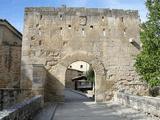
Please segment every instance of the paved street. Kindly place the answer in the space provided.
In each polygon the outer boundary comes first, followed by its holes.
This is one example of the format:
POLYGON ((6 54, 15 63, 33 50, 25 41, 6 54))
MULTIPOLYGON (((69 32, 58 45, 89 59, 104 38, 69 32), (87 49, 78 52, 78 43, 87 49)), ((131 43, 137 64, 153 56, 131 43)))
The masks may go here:
POLYGON ((101 104, 97 104, 93 102, 89 101, 91 100, 81 95, 68 90, 67 89, 65 93, 66 95, 66 102, 63 104, 58 105, 53 120, 156 120, 146 116, 146 115, 138 111, 134 110, 133 109, 124 107, 115 103, 110 102, 101 104), (81 102, 84 100, 86 102, 81 102), (73 102, 70 101, 74 100, 73 101, 73 102))
POLYGON ((94 101, 89 98, 84 94, 83 93, 81 94, 82 93, 74 90, 69 89, 65 89, 65 94, 64 92, 65 96, 65 101, 66 103, 71 102, 85 102, 94 101))

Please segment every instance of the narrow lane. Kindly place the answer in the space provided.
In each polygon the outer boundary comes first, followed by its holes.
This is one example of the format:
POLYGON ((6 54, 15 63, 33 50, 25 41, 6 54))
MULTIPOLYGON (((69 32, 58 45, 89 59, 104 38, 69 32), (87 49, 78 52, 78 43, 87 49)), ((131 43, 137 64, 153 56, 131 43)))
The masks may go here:
POLYGON ((92 100, 86 96, 86 95, 82 93, 77 91, 77 92, 74 90, 69 89, 65 89, 64 93, 65 95, 65 101, 66 103, 73 102, 85 102, 94 101, 92 100))
POLYGON ((53 120, 155 120, 138 111, 134 110, 130 108, 124 107, 115 103, 111 102, 100 104, 96 104, 95 102, 91 102, 90 99, 83 96, 72 91, 66 90, 65 95, 66 93, 66 102, 63 104, 59 104, 56 110, 53 120), (85 100, 85 102, 82 102, 82 100, 85 100))

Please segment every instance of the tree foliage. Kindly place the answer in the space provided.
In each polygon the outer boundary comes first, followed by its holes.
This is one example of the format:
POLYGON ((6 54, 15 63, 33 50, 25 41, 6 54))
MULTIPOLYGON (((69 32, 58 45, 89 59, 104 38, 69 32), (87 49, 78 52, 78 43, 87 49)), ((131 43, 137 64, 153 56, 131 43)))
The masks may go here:
POLYGON ((95 78, 95 74, 93 68, 92 70, 92 66, 91 68, 90 66, 88 71, 86 71, 86 74, 87 80, 94 83, 95 78))
POLYGON ((160 0, 147 0, 146 3, 146 7, 147 7, 149 12, 148 15, 148 20, 144 23, 141 26, 142 31, 141 29, 140 37, 142 44, 142 48, 143 48, 139 55, 137 56, 135 66, 137 71, 142 77, 142 79, 146 81, 151 87, 158 86, 160 85, 160 0))

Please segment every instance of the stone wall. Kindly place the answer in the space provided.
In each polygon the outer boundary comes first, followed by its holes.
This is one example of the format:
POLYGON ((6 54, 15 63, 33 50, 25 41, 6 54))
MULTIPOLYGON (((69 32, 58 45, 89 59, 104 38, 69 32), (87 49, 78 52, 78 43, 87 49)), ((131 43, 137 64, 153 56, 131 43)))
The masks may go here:
POLYGON ((17 36, 17 34, 16 34, 7 27, 5 26, 7 25, 3 25, 3 27, 0 22, 0 28, 2 32, 2 40, 1 45, 5 45, 3 44, 8 45, 21 46, 22 44, 22 36, 17 36))
POLYGON ((36 95, 44 95, 44 87, 46 83, 45 84, 47 76, 46 70, 43 65, 34 64, 33 67, 33 79, 32 83, 31 83, 33 87, 32 88, 33 94, 36 95))
POLYGON ((20 87, 20 74, 21 58, 21 47, 19 46, 1 45, 3 46, 0 46, 0 88, 11 88, 16 87, 16 88, 20 87))
POLYGON ((146 94, 146 89, 143 84, 139 80, 139 78, 134 69, 135 58, 138 53, 140 49, 139 32, 139 26, 140 22, 139 18, 138 11, 126 10, 116 10, 92 8, 69 8, 65 7, 59 8, 25 8, 25 14, 24 29, 22 53, 22 78, 21 85, 25 88, 31 88, 35 85, 30 84, 33 80, 33 71, 32 64, 42 64, 46 69, 48 76, 46 80, 51 89, 47 92, 55 98, 58 97, 64 99, 65 77, 65 73, 69 65, 74 62, 79 61, 84 61, 90 64, 94 70, 96 75, 95 82, 95 101, 104 101, 112 99, 115 91, 124 91, 135 94, 139 94, 143 95, 146 94), (138 83, 138 89, 136 88, 138 83), (140 89, 142 91, 137 91, 140 89))
POLYGON ((12 107, 8 109, 6 109, 2 111, 0 111, 0 120, 32 120, 32 119, 37 112, 42 106, 42 96, 36 96, 32 98, 23 102, 12 107))
POLYGON ((18 31, 6 20, 4 20, 0 19, 0 88, 19 88, 20 86, 20 75, 21 57, 21 52, 22 38, 22 34, 18 31))
POLYGON ((6 89, 8 88, 4 88, 2 89, 1 87, 0 92, 0 110, 2 110, 10 107, 14 105, 23 101, 24 100, 28 99, 32 97, 32 94, 30 89, 18 89, 10 88, 6 89))
POLYGON ((120 92, 118 93, 117 94, 115 98, 116 101, 124 105, 131 107, 135 109, 140 110, 147 113, 160 117, 160 98, 158 97, 145 97, 132 95, 120 92))

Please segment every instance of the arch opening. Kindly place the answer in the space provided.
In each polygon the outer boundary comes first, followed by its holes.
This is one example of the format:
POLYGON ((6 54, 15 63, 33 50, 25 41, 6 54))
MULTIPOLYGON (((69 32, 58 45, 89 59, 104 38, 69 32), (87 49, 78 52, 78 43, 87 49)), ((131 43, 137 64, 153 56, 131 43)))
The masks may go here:
POLYGON ((65 89, 64 93, 65 97, 65 101, 94 101, 95 99, 95 73, 93 68, 92 65, 84 61, 75 61, 69 65, 66 70, 65 75, 65 89), (81 94, 77 96, 76 95, 76 94, 81 94), (69 91, 73 93, 71 93, 67 92, 69 91), (68 95, 71 94, 72 94, 72 96, 68 95))
MULTIPOLYGON (((105 88, 106 83, 105 70, 103 63, 97 58, 94 55, 87 52, 75 52, 75 53, 67 55, 57 64, 50 69, 47 73, 47 77, 45 81, 45 95, 44 95, 47 101, 53 101, 62 102, 66 101, 66 96, 65 96, 67 92, 66 87, 67 89, 66 77, 67 71, 68 69, 72 69, 74 68, 73 64, 78 61, 84 62, 90 65, 95 76, 94 78, 94 82, 93 86, 94 88, 89 91, 94 94, 90 95, 91 99, 90 100, 97 102, 101 102, 105 100, 105 91, 107 91, 106 86, 105 88)), ((81 64, 80 63, 78 69, 86 68, 85 65, 81 64)), ((80 101, 83 102, 87 100, 82 100, 80 101)), ((79 92, 85 92, 83 90, 79 92)), ((72 94, 69 95, 72 97, 72 94)), ((74 90, 75 92, 75 89, 71 89, 74 90)))

